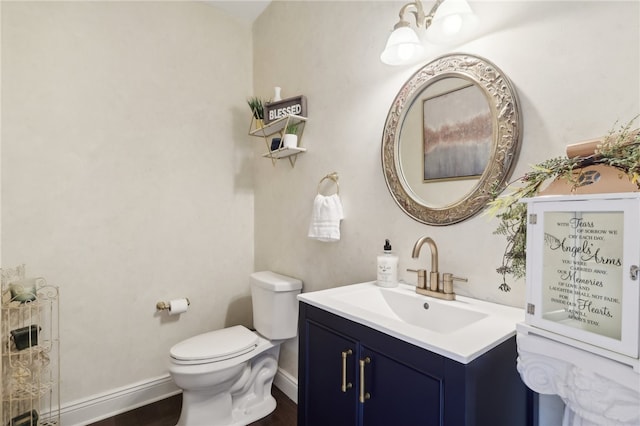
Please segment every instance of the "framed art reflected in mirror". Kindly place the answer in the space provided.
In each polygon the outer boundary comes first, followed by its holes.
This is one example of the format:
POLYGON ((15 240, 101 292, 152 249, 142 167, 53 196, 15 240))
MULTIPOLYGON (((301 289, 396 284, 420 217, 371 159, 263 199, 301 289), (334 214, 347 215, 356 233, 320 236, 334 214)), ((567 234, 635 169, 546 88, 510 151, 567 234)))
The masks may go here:
POLYGON ((486 98, 480 89, 471 83, 464 86, 423 100, 423 164, 424 181, 447 179, 461 179, 476 178, 482 175, 490 156, 492 143, 491 111, 486 98))

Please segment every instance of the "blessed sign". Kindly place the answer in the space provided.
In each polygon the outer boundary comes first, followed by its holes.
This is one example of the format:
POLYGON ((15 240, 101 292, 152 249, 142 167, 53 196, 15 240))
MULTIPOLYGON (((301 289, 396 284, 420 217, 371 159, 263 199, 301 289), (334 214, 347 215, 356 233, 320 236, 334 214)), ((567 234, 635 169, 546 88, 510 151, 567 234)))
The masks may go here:
POLYGON ((295 115, 305 117, 307 116, 307 104, 305 95, 289 98, 278 101, 264 104, 264 122, 267 124, 273 121, 288 115, 295 115))
POLYGON ((572 327, 584 330, 617 340, 621 340, 622 320, 623 261, 624 211, 569 212, 565 211, 546 211, 544 215, 544 237, 542 281, 543 285, 543 318, 572 327))

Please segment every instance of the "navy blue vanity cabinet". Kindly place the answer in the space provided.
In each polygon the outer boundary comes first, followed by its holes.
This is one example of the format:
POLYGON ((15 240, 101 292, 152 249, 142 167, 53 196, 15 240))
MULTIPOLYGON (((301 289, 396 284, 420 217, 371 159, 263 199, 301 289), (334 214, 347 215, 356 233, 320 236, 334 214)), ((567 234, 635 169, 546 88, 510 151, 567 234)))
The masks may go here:
POLYGON ((449 359, 305 303, 300 303, 300 317, 298 391, 298 426, 534 426, 533 417, 533 397, 522 382, 516 370, 516 351, 515 338, 510 339, 466 365, 449 359))

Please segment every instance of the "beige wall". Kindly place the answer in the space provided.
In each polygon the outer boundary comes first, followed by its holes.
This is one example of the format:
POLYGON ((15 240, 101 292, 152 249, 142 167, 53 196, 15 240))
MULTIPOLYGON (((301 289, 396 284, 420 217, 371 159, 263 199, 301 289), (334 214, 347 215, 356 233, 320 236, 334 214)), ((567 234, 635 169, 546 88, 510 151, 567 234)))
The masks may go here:
MULTIPOLYGON (((401 212, 387 190, 381 168, 380 151, 383 126, 390 104, 401 85, 419 66, 393 68, 379 62, 379 55, 403 2, 284 2, 276 1, 254 23, 254 87, 257 95, 272 96, 272 86, 282 86, 283 96, 305 94, 308 98, 309 118, 302 143, 309 151, 299 158, 294 169, 284 162, 273 168, 267 160, 256 160, 256 194, 255 243, 257 269, 269 268, 301 278, 309 291, 375 279, 376 254, 380 252, 385 238, 389 238, 400 259, 400 276, 414 283, 414 276, 405 269, 428 266, 429 254, 424 252, 419 260, 411 259, 411 246, 421 235, 433 236, 440 250, 440 270, 469 278, 469 282, 455 285, 456 292, 520 307, 524 301, 524 282, 512 283, 510 294, 499 291, 500 276, 494 270, 499 266, 506 242, 492 233, 498 222, 479 216, 454 226, 438 227, 422 225, 401 212), (341 196, 346 217, 342 224, 342 240, 337 243, 323 243, 307 239, 306 233, 318 181, 331 170, 339 172, 341 196)), ((640 111, 640 31, 638 2, 487 1, 471 3, 481 21, 477 40, 451 49, 435 50, 432 57, 451 51, 472 53, 489 59, 507 74, 519 93, 524 124, 523 147, 513 177, 522 175, 530 164, 564 154, 564 145, 606 134, 617 120, 626 123, 640 111)), ((295 375, 296 345, 287 345, 280 363, 295 375)))
POLYGON ((215 8, 201 3, 149 2, 2 2, 2 266, 27 263, 27 272, 43 276, 61 288, 62 394, 64 403, 165 374, 169 347, 190 335, 240 322, 251 325, 248 275, 253 269, 253 227, 252 150, 246 139, 246 97, 251 94, 251 27, 239 25, 215 8), (178 318, 155 313, 156 301, 188 296, 193 301, 189 312, 178 318))
MULTIPOLYGON (((524 302, 524 282, 513 283, 511 293, 500 293, 495 269, 500 263, 505 241, 492 235, 496 222, 481 216, 450 227, 427 227, 402 214, 387 191, 380 165, 381 134, 388 109, 399 87, 419 66, 392 68, 379 63, 378 55, 404 1, 274 2, 250 29, 203 3, 135 2, 77 2, 2 3, 2 266, 26 263, 30 272, 61 286, 63 403, 165 374, 168 347, 189 335, 235 323, 250 323, 250 304, 247 276, 252 270, 269 269, 301 278, 309 291, 375 279, 375 257, 389 237, 401 261, 401 277, 413 281, 405 268, 427 265, 426 252, 418 261, 410 259, 411 246, 420 235, 432 235, 440 249, 440 270, 468 277, 469 283, 455 286, 460 293, 517 306, 524 302), (248 95, 272 96, 272 86, 282 86, 284 96, 303 94, 309 98, 309 120, 302 143, 310 150, 291 168, 286 160, 275 165, 260 157, 265 143, 246 134, 249 118, 245 100, 248 95), (331 170, 339 172, 345 215, 340 243, 309 241, 306 233, 318 181, 331 170), (154 312, 157 300, 188 296, 193 302, 189 314, 171 320, 154 312)), ((495 63, 510 77, 519 93, 525 126, 522 151, 514 174, 519 177, 533 163, 564 153, 564 145, 606 133, 617 119, 624 123, 640 111, 638 2, 528 2, 471 2, 482 22, 479 39, 451 50, 481 55, 495 63)), ((296 346, 284 346, 280 365, 296 377, 296 346)))

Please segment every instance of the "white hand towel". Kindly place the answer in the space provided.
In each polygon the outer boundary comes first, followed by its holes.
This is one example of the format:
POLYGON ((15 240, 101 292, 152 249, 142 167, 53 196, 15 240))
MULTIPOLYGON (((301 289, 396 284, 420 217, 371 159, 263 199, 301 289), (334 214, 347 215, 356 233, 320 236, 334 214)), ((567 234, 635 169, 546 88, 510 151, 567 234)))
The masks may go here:
POLYGON ((341 201, 337 193, 329 196, 318 194, 314 199, 312 215, 308 233, 308 237, 325 242, 340 241, 340 222, 344 217, 341 201))

